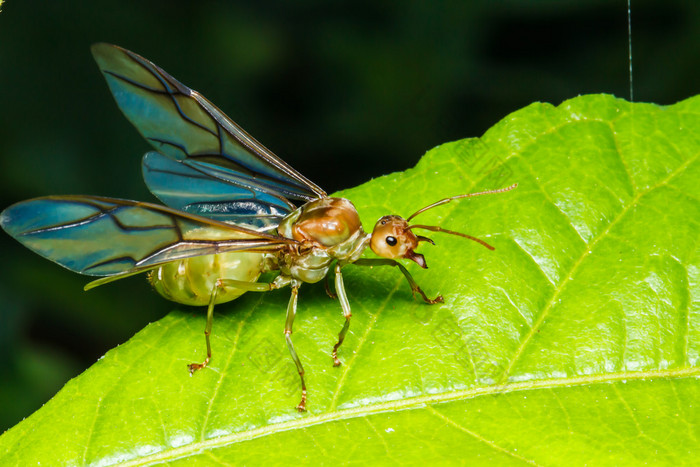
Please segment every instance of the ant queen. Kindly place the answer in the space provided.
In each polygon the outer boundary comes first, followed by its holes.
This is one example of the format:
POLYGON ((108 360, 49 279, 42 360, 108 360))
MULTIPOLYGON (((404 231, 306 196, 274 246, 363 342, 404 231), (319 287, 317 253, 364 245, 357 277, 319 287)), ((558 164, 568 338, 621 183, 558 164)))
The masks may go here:
POLYGON ((426 269, 425 257, 415 251, 420 242, 434 242, 414 232, 424 230, 462 236, 493 250, 484 240, 436 226, 409 223, 422 212, 458 199, 512 190, 516 185, 500 189, 460 195, 434 202, 406 218, 390 214, 379 219, 371 234, 364 233, 356 207, 347 199, 328 197, 325 192, 259 143, 203 96, 185 86, 150 61, 128 50, 109 44, 95 44, 91 50, 120 109, 156 151, 146 153, 141 163, 146 186, 165 205, 96 196, 47 196, 16 203, 0 213, 0 224, 9 234, 31 250, 77 273, 102 277, 86 285, 85 289, 144 272, 152 285, 163 297, 183 305, 208 306, 205 333, 207 356, 203 362, 189 364, 191 374, 207 366, 212 356, 210 338, 214 306, 237 298, 246 292, 265 292, 289 286, 291 290, 284 329, 287 346, 301 379, 301 400, 296 409, 306 410, 307 392, 302 364, 291 339, 300 284, 318 282, 334 270, 336 292, 345 320, 331 355, 335 366, 341 365, 337 354, 349 328, 351 311, 344 286, 342 269, 346 264, 398 267, 414 292, 430 304, 442 302, 442 296, 430 300, 398 259, 406 257, 426 269), (271 283, 256 282, 260 274, 270 271, 280 272, 271 283), (368 247, 381 258, 360 258, 368 247))

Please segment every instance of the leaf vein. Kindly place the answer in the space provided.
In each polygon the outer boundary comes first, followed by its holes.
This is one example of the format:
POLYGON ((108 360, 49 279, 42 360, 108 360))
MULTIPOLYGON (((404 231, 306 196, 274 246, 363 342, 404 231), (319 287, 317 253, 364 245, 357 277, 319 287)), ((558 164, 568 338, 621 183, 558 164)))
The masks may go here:
POLYGON ((516 351, 499 379, 500 384, 504 383, 511 374, 513 369, 536 333, 536 330, 540 328, 562 292, 571 280, 578 269, 595 247, 610 231, 633 207, 637 206, 642 198, 656 189, 665 185, 676 176, 681 173, 693 162, 698 158, 699 154, 695 154, 694 156, 690 157, 682 164, 657 184, 637 194, 608 225, 603 231, 601 231, 585 249, 579 258, 573 265, 568 274, 555 290, 551 298, 538 318, 535 324, 516 351))
POLYGON ((461 431, 471 436, 477 440, 485 444, 499 453, 507 455, 527 464, 534 465, 539 465, 535 461, 526 458, 495 443, 495 442, 486 438, 456 422, 449 417, 436 410, 432 406, 428 405, 426 409, 437 417, 443 420, 448 424, 461 431))
POLYGON ((388 304, 398 289, 402 281, 402 277, 396 280, 395 284, 375 313, 372 314, 363 334, 359 338, 355 350, 349 359, 345 363, 342 368, 342 372, 337 381, 336 388, 333 394, 329 407, 329 411, 333 412, 336 408, 339 396, 345 380, 353 362, 355 361, 363 345, 367 340, 369 335, 382 311, 386 308, 388 304))
POLYGON ((202 422, 202 427, 200 433, 200 439, 203 440, 205 439, 206 430, 214 403, 218 395, 224 379, 229 374, 228 370, 231 364, 233 357, 236 353, 241 332, 245 324, 261 301, 260 298, 249 310, 247 314, 240 319, 232 345, 230 348, 229 354, 222 371, 219 372, 219 377, 213 388, 213 392, 209 398, 207 409, 202 422))

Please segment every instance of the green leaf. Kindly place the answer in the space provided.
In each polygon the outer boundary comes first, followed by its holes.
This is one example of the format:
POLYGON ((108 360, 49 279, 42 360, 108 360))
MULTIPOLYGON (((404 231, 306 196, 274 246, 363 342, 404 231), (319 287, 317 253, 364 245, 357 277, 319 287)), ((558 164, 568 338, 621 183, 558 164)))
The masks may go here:
POLYGON ((515 191, 454 202, 419 215, 420 222, 472 234, 496 246, 495 252, 457 236, 428 232, 438 245, 421 244, 430 269, 407 265, 428 295, 444 294, 445 304, 429 306, 413 298, 400 272, 392 268, 345 267, 344 274, 353 314, 350 332, 339 353, 344 365, 334 368, 329 354, 343 322, 338 303, 326 297, 322 284, 302 286, 293 340, 306 368, 309 412, 296 413, 300 385, 282 334, 288 291, 248 295, 216 309, 212 338, 213 360, 208 368, 189 377, 185 364, 204 358, 204 310, 181 308, 149 326, 72 381, 39 411, 0 437, 0 464, 241 464, 353 462, 359 464, 449 462, 563 464, 695 463, 700 433, 700 345, 700 161, 700 96, 669 107, 630 103, 601 94, 575 98, 558 106, 535 103, 505 118, 480 138, 445 144, 429 152, 414 169, 386 176, 342 193, 356 204, 368 230, 379 216, 390 213, 408 214, 446 196, 520 184, 515 191))

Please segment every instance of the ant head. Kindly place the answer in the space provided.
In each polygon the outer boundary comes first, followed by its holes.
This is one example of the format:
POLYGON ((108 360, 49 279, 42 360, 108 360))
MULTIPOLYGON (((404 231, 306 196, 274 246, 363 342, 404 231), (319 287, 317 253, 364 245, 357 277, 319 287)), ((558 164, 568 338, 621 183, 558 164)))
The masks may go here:
POLYGON ((517 183, 509 187, 501 189, 469 194, 465 194, 441 200, 417 211, 406 219, 396 215, 385 216, 379 219, 374 228, 370 240, 370 246, 373 252, 379 256, 392 259, 401 258, 411 259, 423 268, 427 268, 424 256, 414 251, 420 241, 426 241, 434 245, 432 239, 414 234, 410 229, 421 229, 446 233, 463 237, 479 243, 492 251, 494 247, 482 240, 469 235, 445 229, 438 226, 418 225, 409 225, 409 221, 419 214, 434 207, 462 198, 509 191, 517 187, 517 183))
POLYGON ((420 241, 428 241, 433 244, 432 240, 425 237, 417 236, 411 231, 407 221, 401 217, 396 215, 389 215, 379 219, 375 226, 371 235, 370 246, 373 252, 379 256, 392 259, 399 258, 407 258, 413 260, 423 268, 427 268, 423 255, 413 252, 420 241))

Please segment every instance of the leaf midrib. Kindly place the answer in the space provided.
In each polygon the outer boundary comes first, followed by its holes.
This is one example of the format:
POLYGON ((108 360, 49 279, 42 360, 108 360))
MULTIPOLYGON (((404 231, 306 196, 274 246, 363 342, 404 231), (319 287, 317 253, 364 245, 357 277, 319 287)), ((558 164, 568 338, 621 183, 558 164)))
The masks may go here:
POLYGON ((119 464, 123 466, 137 466, 177 459, 237 443, 275 434, 285 431, 303 429, 329 422, 365 417, 382 413, 424 408, 430 405, 451 402, 490 395, 522 391, 559 388, 594 384, 663 379, 700 378, 700 367, 687 367, 668 370, 655 370, 651 371, 610 373, 603 375, 593 375, 562 379, 548 379, 488 386, 428 395, 424 395, 392 401, 361 405, 313 416, 305 417, 290 421, 221 436, 202 441, 194 442, 182 447, 162 451, 155 454, 119 464))

